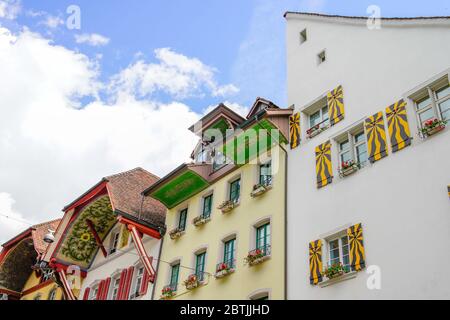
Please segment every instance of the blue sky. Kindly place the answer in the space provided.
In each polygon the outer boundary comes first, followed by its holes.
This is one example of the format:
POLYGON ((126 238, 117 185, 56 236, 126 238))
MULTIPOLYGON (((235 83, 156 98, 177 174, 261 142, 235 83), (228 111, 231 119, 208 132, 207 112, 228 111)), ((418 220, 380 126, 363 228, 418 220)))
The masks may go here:
POLYGON ((413 16, 450 15, 449 0, 408 1, 324 0, 149 0, 0 0, 0 243, 30 224, 61 217, 61 208, 84 192, 103 177, 140 166, 162 177, 188 158, 198 139, 186 129, 199 119, 205 111, 222 101, 244 115, 257 96, 269 99, 281 106, 286 107, 285 22, 283 15, 286 10, 365 16, 370 5, 379 5, 382 16, 413 16), (71 30, 66 27, 67 7, 77 5, 81 11, 81 30, 71 30))
MULTIPOLYGON (((204 63, 217 69, 217 78, 220 83, 234 83, 241 91, 231 99, 235 102, 247 106, 258 96, 269 98, 282 105, 286 103, 284 47, 284 33, 285 21, 282 15, 286 10, 319 12, 333 14, 365 16, 367 7, 373 4, 380 6, 382 16, 409 16, 450 15, 450 3, 444 0, 419 1, 388 1, 344 0, 338 1, 316 0, 247 0, 207 1, 189 0, 154 0, 150 1, 136 0, 125 1, 113 0, 71 0, 45 1, 22 0, 25 10, 36 12, 43 11, 66 20, 66 9, 69 5, 76 4, 81 8, 81 33, 98 33, 110 39, 109 44, 100 48, 74 43, 74 31, 61 28, 53 31, 51 36, 56 43, 92 56, 99 53, 103 55, 101 62, 101 78, 105 79, 123 69, 136 59, 136 55, 149 61, 155 60, 153 51, 158 48, 169 47, 173 50, 189 57, 196 57, 204 63)), ((45 25, 40 23, 41 17, 34 17, 24 14, 17 19, 18 23, 45 34, 49 32, 45 25)), ((199 111, 212 104, 220 102, 220 98, 203 97, 185 99, 194 109, 199 111)))

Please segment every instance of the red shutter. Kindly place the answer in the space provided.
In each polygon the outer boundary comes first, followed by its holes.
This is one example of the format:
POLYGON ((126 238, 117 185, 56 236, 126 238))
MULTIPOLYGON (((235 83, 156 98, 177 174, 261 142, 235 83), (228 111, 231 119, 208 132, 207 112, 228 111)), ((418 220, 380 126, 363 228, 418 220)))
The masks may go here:
POLYGON ((121 273, 120 280, 119 284, 118 293, 116 300, 123 300, 122 298, 124 295, 125 286, 127 273, 127 269, 123 269, 121 273))
POLYGON ((111 281, 111 279, 109 276, 105 281, 105 283, 102 296, 103 296, 103 300, 107 300, 108 298, 109 289, 111 281))
POLYGON ((144 272, 143 279, 140 290, 140 296, 142 296, 146 294, 148 290, 149 282, 150 278, 148 273, 146 269, 144 272))
POLYGON ((89 300, 90 289, 88 286, 85 290, 83 298, 83 300, 89 300))
POLYGON ((132 266, 128 268, 127 275, 127 279, 125 289, 126 287, 125 293, 125 297, 124 295, 123 300, 128 300, 129 298, 130 291, 133 278, 134 267, 132 266))
POLYGON ((103 288, 105 284, 105 280, 101 280, 99 285, 97 295, 96 300, 102 300, 102 296, 103 288))

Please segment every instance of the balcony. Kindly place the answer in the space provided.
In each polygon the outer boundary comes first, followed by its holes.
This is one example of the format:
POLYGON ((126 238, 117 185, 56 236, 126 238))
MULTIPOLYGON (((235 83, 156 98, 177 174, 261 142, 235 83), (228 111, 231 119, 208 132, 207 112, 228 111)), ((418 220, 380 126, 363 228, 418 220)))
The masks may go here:
POLYGON ((216 266, 215 278, 218 279, 222 278, 232 273, 234 273, 235 269, 235 259, 233 259, 231 260, 225 261, 218 264, 216 266))
POLYGON ((223 214, 231 212, 233 209, 239 205, 239 199, 235 200, 227 200, 222 203, 218 208, 223 214))
POLYGON ((162 300, 166 300, 170 299, 174 296, 176 295, 177 287, 177 285, 175 284, 171 284, 163 287, 161 297, 162 300))
POLYGON ((192 220, 192 224, 197 227, 202 225, 210 221, 210 215, 206 215, 204 214, 196 217, 192 220))
POLYGON ((253 198, 257 197, 265 193, 271 189, 272 189, 272 185, 271 181, 263 184, 257 184, 253 186, 253 190, 250 195, 253 198))
POLYGON ((170 238, 173 240, 177 239, 182 236, 185 232, 185 230, 184 229, 176 228, 172 230, 169 233, 170 238))
POLYGON ((250 266, 252 266, 260 264, 270 258, 271 254, 271 246, 269 245, 265 245, 250 251, 245 259, 245 263, 249 265, 250 266))

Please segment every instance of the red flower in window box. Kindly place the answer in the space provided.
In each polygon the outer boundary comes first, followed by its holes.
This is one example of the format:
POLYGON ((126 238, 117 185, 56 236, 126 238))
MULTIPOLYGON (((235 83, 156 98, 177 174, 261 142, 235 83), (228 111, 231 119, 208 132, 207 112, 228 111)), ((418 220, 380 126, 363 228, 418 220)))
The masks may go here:
POLYGON ((421 136, 425 138, 445 129, 447 122, 446 120, 441 120, 434 118, 436 119, 431 119, 426 121, 423 125, 423 126, 420 130, 420 132, 421 136))

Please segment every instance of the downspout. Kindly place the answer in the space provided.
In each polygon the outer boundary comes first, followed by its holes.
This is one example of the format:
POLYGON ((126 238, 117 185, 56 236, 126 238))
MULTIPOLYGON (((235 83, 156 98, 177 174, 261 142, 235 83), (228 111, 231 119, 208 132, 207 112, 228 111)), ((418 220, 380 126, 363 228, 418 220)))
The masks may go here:
MULTIPOLYGON (((286 149, 278 142, 278 146, 284 151, 285 155, 284 161, 285 165, 284 169, 285 173, 284 182, 284 222, 285 220, 284 227, 284 300, 287 300, 287 287, 288 283, 287 278, 288 280, 287 273, 288 275, 287 258, 288 249, 287 228, 288 217, 287 212, 287 189, 288 167, 288 153, 286 149)), ((257 114, 255 117, 256 122, 259 123, 260 121, 257 114)), ((269 135, 272 139, 272 136, 268 130, 269 135)))
POLYGON ((164 235, 161 239, 160 244, 156 269, 155 279, 154 280, 151 297, 151 300, 154 300, 154 298, 156 287, 157 280, 159 273, 159 269, 161 258, 162 251, 164 239, 164 235))

